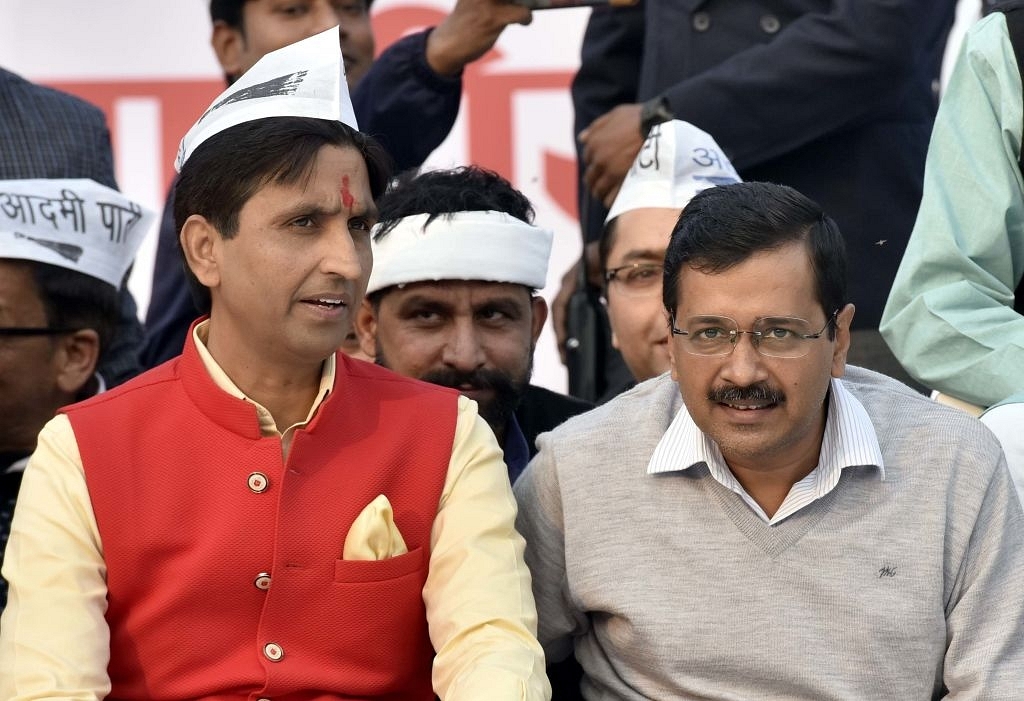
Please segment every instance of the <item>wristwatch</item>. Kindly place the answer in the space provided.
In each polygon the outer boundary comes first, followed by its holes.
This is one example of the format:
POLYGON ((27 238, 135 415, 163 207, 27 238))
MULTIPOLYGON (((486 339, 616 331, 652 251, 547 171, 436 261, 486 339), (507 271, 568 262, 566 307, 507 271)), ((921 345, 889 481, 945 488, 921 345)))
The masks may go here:
POLYGON ((640 127, 641 137, 642 135, 645 139, 654 125, 675 119, 675 115, 670 108, 666 96, 657 96, 641 104, 641 122, 640 127))

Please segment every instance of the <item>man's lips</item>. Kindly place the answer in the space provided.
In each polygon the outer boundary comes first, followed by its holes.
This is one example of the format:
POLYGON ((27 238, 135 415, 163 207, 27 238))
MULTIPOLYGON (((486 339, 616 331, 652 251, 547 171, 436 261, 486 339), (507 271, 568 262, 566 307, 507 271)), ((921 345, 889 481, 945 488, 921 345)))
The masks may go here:
POLYGON ((756 404, 745 404, 726 402, 719 402, 719 404, 728 408, 743 411, 749 411, 760 410, 770 408, 778 405, 773 402, 768 402, 756 404))
POLYGON ((318 294, 303 298, 300 301, 304 304, 310 305, 328 311, 341 309, 348 306, 348 300, 346 295, 327 293, 329 294, 318 294))
POLYGON ((456 387, 459 392, 468 395, 476 395, 493 392, 492 388, 468 384, 463 384, 456 387))

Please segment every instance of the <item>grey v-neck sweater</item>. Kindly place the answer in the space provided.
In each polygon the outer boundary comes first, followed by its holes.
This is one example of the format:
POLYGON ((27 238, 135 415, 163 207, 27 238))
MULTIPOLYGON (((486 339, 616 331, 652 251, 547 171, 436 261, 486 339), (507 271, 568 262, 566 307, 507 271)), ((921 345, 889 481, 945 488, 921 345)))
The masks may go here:
POLYGON ((526 539, 539 615, 539 636, 551 660, 562 659, 573 647, 585 671, 583 689, 587 699, 844 700, 891 699, 1024 699, 1024 518, 997 442, 979 422, 924 398, 894 381, 866 370, 850 367, 844 382, 872 418, 885 461, 885 481, 875 468, 846 468, 835 490, 775 526, 768 526, 736 495, 715 481, 704 466, 684 472, 647 475, 647 460, 681 404, 677 387, 667 375, 649 382, 539 438, 540 452, 515 486, 521 512, 517 524, 526 539))

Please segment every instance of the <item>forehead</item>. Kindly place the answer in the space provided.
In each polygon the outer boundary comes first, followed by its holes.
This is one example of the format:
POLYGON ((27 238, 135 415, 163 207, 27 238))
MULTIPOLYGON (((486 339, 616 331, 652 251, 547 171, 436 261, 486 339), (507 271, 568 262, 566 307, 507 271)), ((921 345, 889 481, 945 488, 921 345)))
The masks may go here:
POLYGON ((521 305, 528 305, 531 299, 530 290, 521 284, 484 281, 442 280, 411 283, 390 288, 382 297, 382 307, 384 302, 395 308, 411 305, 424 304, 439 304, 455 309, 473 310, 487 304, 506 303, 521 305))
POLYGON ((25 261, 6 259, 0 259, 0 320, 4 320, 7 325, 18 325, 8 322, 25 317, 26 313, 43 313, 43 303, 38 293, 33 273, 33 264, 25 261))
POLYGON ((792 316, 814 321, 825 316, 817 299, 814 273, 806 246, 801 242, 793 242, 773 250, 757 252, 729 269, 713 273, 703 272, 684 265, 678 277, 677 314, 680 318, 695 315, 716 315, 732 317, 742 324, 763 316, 792 316))
POLYGON ((617 217, 608 254, 608 262, 610 266, 637 258, 649 258, 656 257, 662 259, 670 237, 681 210, 668 208, 643 208, 625 212, 617 217))
POLYGON ((371 197, 371 193, 368 171, 365 160, 361 153, 353 146, 336 146, 331 144, 322 146, 306 169, 290 182, 271 181, 264 184, 255 191, 254 196, 266 192, 283 191, 287 193, 303 193, 318 196, 329 196, 347 199, 346 195, 361 198, 364 205, 371 197))

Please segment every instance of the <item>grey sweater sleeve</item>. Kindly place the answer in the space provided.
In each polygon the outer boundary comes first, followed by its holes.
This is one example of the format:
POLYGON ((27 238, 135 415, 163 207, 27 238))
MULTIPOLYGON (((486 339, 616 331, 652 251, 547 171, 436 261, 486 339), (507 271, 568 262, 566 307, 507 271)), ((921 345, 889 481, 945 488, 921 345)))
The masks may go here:
POLYGON ((951 580, 946 603, 948 645, 944 661, 943 680, 949 699, 1012 700, 1024 697, 1021 677, 1024 660, 1024 518, 1004 460, 1000 454, 995 470, 988 474, 987 490, 969 489, 966 484, 986 475, 973 474, 975 470, 965 469, 951 495, 958 502, 950 505, 951 521, 962 521, 950 527, 947 547, 947 579, 951 580), (971 499, 971 495, 980 493, 980 503, 971 499), (975 518, 965 519, 961 515, 977 514, 975 518))
POLYGON ((568 589, 566 570, 563 519, 560 489, 556 472, 554 452, 547 435, 538 440, 540 451, 513 486, 519 508, 516 527, 526 540, 525 560, 531 572, 538 614, 538 638, 544 649, 548 664, 565 659, 573 653, 573 636, 584 633, 587 620, 575 607, 568 589))

